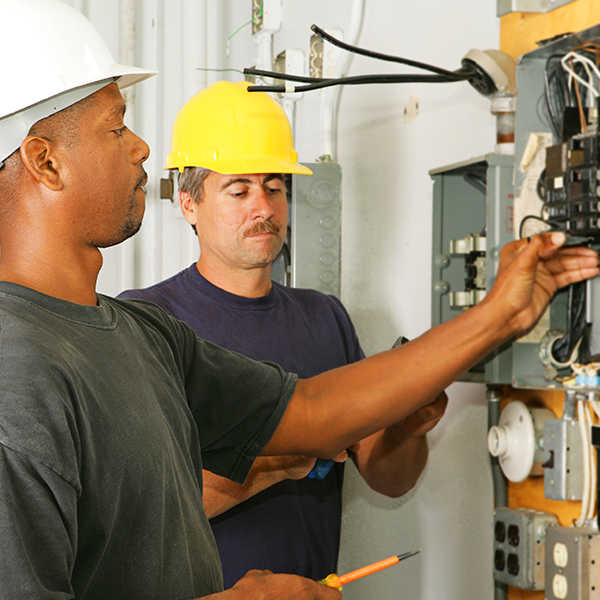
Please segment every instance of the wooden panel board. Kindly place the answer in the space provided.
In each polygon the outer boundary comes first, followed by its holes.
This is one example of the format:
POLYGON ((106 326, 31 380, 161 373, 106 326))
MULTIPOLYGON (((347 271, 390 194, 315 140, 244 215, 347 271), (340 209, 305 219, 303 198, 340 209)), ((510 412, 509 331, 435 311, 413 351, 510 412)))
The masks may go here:
POLYGON ((577 32, 588 28, 600 22, 600 2, 596 0, 576 0, 571 3, 548 13, 512 13, 501 18, 500 43, 500 49, 516 58, 521 55, 537 48, 537 41, 551 38, 560 34, 577 32))
MULTIPOLYGON (((518 483, 508 482, 508 506, 514 508, 529 508, 555 514, 558 518, 561 525, 570 526, 579 517, 581 509, 581 501, 568 501, 564 502, 546 499, 544 495, 544 482, 543 477, 528 477, 525 481, 518 483)), ((564 400, 564 392, 521 390, 516 390, 507 386, 504 390, 503 406, 513 400, 519 400, 529 406, 536 407, 545 407, 551 409, 557 418, 562 417, 564 400)), ((545 600, 543 591, 537 592, 521 590, 513 587, 508 587, 508 600, 545 600)))

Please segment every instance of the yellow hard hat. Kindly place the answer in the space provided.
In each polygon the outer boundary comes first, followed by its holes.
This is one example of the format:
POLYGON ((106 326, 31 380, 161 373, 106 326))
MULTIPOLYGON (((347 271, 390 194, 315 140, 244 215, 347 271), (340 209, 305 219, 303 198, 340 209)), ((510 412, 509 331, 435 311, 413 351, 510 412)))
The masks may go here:
POLYGON ((166 168, 182 170, 186 167, 200 167, 224 174, 282 173, 313 174, 308 168, 298 163, 298 157, 293 145, 291 128, 285 113, 279 104, 264 92, 247 92, 247 82, 231 83, 224 80, 210 86, 187 101, 178 114, 173 127, 171 151, 166 160, 166 168))

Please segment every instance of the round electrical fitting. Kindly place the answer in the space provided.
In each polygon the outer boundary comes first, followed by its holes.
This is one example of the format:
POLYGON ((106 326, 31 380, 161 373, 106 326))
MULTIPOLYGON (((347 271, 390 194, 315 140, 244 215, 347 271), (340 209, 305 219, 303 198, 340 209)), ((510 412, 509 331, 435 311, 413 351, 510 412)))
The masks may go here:
POLYGON ((545 419, 554 418, 554 414, 548 409, 529 408, 523 403, 519 401, 512 401, 506 407, 500 417, 498 426, 493 426, 488 433, 488 448, 491 455, 498 458, 502 471, 509 480, 515 482, 522 481, 531 474, 535 464, 543 460, 543 436, 545 419))
POLYGON ((568 367, 571 363, 569 361, 565 363, 558 362, 553 356, 552 349, 554 344, 565 336, 567 332, 560 330, 548 330, 540 342, 538 353, 540 360, 545 366, 560 369, 568 367))

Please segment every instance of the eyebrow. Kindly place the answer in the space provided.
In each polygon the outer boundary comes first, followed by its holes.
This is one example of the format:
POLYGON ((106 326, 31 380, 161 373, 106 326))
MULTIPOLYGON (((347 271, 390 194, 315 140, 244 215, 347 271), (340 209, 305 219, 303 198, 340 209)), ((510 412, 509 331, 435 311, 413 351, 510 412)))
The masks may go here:
POLYGON ((125 102, 114 107, 114 109, 109 112, 106 117, 106 121, 110 121, 114 118, 124 118, 126 111, 126 107, 125 102))
MULTIPOLYGON (((236 183, 240 183, 251 184, 252 182, 251 180, 245 177, 234 177, 230 179, 223 183, 219 189, 219 191, 223 191, 232 185, 236 183)), ((284 176, 279 173, 273 173, 267 175, 263 183, 267 183, 273 179, 277 179, 284 183, 285 183, 284 176)))

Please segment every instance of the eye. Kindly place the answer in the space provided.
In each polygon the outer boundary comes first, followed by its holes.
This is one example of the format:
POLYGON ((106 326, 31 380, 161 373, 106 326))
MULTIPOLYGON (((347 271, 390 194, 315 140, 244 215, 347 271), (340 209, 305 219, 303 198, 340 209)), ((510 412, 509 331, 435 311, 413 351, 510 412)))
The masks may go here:
POLYGON ((267 185, 266 190, 267 194, 272 195, 270 196, 275 196, 279 195, 283 191, 281 187, 280 186, 272 187, 268 187, 267 185))
POLYGON ((119 137, 122 137, 123 133, 127 130, 127 127, 125 126, 119 129, 113 130, 119 137))

